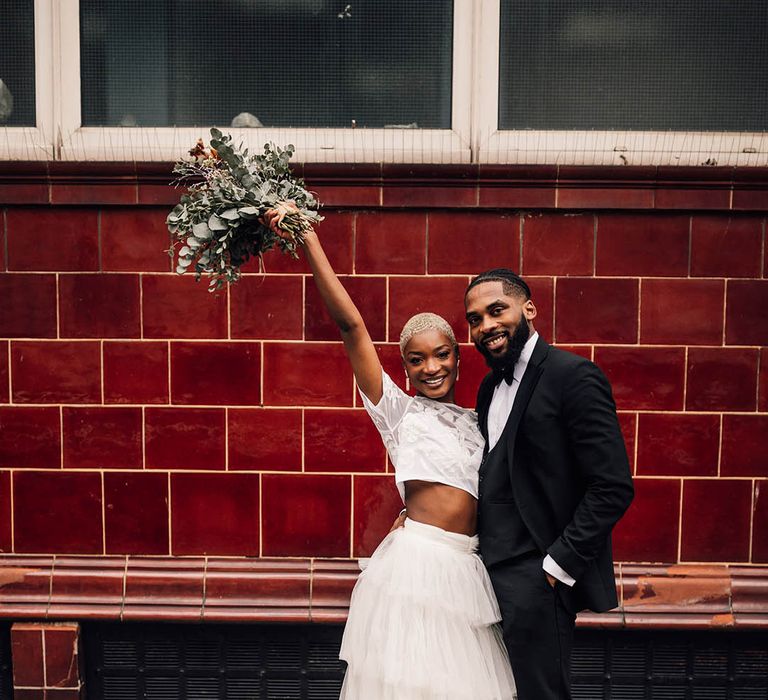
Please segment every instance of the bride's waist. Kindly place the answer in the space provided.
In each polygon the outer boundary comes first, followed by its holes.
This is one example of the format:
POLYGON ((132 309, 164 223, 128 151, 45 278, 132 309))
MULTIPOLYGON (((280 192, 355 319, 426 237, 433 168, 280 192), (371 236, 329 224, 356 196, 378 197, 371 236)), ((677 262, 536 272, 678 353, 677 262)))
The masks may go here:
POLYGON ((476 533, 477 502, 473 495, 462 489, 447 484, 417 480, 410 480, 405 483, 405 499, 408 518, 450 532, 470 536, 476 533))

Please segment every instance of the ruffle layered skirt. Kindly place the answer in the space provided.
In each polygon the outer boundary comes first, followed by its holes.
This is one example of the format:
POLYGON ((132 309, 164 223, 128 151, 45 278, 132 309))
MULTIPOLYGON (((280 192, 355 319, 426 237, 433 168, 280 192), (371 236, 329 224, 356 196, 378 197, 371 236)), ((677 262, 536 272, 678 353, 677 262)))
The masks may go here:
POLYGON ((516 697, 514 681, 499 625, 500 613, 487 571, 477 554, 477 539, 407 519, 404 526, 389 534, 377 548, 354 588, 340 654, 348 666, 341 694, 342 700, 512 700, 516 697))

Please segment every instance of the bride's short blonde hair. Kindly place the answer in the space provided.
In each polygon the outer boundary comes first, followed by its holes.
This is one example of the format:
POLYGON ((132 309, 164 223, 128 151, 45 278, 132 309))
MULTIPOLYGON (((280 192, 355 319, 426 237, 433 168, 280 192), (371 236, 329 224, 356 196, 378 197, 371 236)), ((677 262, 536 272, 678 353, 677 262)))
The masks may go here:
POLYGON ((412 316, 405 324, 401 332, 399 341, 401 356, 404 356, 405 348, 410 340, 417 334, 429 330, 436 330, 441 332, 448 337, 453 347, 457 349, 458 345, 453 330, 449 323, 442 317, 429 311, 412 316))

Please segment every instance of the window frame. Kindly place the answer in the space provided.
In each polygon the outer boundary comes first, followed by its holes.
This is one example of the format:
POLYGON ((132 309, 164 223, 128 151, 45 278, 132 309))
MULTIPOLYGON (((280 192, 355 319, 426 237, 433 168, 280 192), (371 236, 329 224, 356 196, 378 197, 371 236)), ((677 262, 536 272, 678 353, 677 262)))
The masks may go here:
POLYGON ((473 135, 474 149, 478 162, 492 164, 598 165, 682 165, 759 166, 768 164, 768 132, 728 132, 596 130, 503 130, 499 128, 499 84, 501 0, 481 0, 478 35, 484 41, 478 41, 478 74, 486 78, 476 82, 476 98, 478 118, 473 135))
MULTIPOLYGON (((235 141, 257 150, 269 140, 279 144, 292 143, 296 148, 295 157, 298 162, 354 162, 461 163, 469 162, 471 155, 469 146, 471 66, 472 37, 466 28, 471 26, 473 0, 453 0, 454 21, 452 65, 451 129, 341 128, 235 128, 218 125, 233 136, 235 141)), ((62 98, 60 159, 65 161, 90 160, 122 161, 127 160, 176 160, 199 138, 208 139, 209 127, 82 127, 79 34, 79 0, 63 0, 60 7, 62 32, 70 38, 70 49, 61 53, 62 98)))
MULTIPOLYGON (((451 129, 279 128, 235 129, 224 127, 236 140, 258 150, 264 142, 294 143, 298 162, 349 163, 371 162, 448 164, 455 163, 578 165, 673 165, 768 166, 768 132, 717 132, 554 130, 501 130, 498 123, 499 93, 500 0, 453 0, 454 19, 451 112, 451 129)), ((199 137, 208 138, 208 127, 81 127, 81 106, 79 0, 34 0, 35 26, 36 123, 34 127, 0 127, 0 160, 122 161, 176 161, 199 137)))
POLYGON ((0 126, 0 159, 17 160, 48 160, 54 157, 55 130, 54 125, 55 81, 54 77, 55 57, 58 50, 57 35, 54 25, 54 4, 56 0, 34 0, 34 29, 35 91, 35 126, 0 126))

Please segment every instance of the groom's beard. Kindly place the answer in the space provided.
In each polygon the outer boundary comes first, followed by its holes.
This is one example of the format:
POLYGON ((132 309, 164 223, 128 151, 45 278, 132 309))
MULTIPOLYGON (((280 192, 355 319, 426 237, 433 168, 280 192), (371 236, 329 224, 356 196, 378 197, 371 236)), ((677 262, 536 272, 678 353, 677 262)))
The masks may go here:
POLYGON ((488 336, 479 339, 479 342, 475 342, 476 347, 485 359, 488 366, 495 372, 504 371, 506 370, 511 371, 518 360, 526 343, 530 336, 530 331, 527 320, 521 312, 521 318, 512 335, 508 337, 507 349, 503 355, 495 356, 490 353, 482 343, 488 336))

